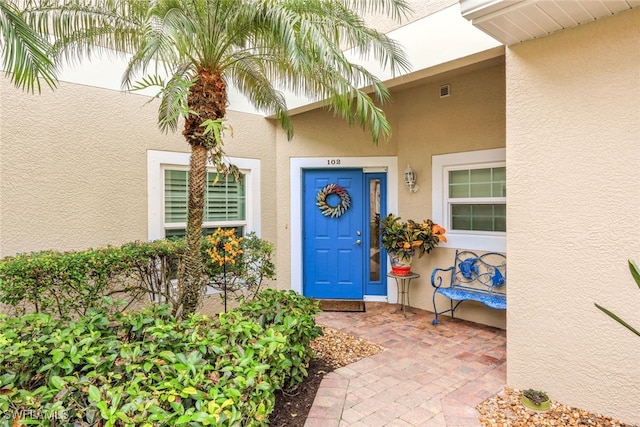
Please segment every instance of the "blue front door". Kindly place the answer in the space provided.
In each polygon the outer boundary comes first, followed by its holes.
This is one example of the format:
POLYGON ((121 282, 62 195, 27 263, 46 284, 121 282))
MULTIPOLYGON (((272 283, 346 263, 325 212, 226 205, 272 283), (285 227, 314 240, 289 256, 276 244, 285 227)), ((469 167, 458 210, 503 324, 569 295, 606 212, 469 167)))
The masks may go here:
POLYGON ((303 171, 303 292, 306 297, 340 299, 362 299, 364 294, 365 250, 363 234, 368 231, 365 227, 364 206, 363 172, 359 169, 321 169, 303 171))

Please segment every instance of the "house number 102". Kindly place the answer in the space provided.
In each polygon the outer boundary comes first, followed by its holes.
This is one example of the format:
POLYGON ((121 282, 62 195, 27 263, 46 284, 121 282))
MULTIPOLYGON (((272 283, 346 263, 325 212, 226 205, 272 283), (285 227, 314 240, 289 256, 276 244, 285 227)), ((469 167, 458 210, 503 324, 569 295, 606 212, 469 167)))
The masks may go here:
POLYGON ((327 161, 327 165, 331 166, 340 165, 341 162, 340 159, 330 159, 328 160, 327 161))

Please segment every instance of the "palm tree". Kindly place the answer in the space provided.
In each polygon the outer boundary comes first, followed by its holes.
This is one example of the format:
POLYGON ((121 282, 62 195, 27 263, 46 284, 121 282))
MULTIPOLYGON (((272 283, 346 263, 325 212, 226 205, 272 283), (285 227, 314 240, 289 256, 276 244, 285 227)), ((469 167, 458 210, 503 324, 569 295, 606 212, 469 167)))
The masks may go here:
POLYGON ((326 106, 337 115, 370 131, 374 142, 390 137, 390 126, 380 106, 389 99, 389 93, 381 81, 363 66, 349 59, 343 50, 347 46, 351 54, 364 59, 371 55, 383 66, 395 72, 409 70, 409 65, 400 46, 385 35, 367 27, 362 17, 366 13, 385 13, 397 21, 410 11, 404 0, 96 0, 89 2, 69 0, 60 5, 54 0, 40 0, 40 7, 31 10, 32 24, 42 32, 48 24, 56 40, 56 48, 67 59, 76 59, 95 51, 108 49, 133 53, 122 81, 125 88, 160 87, 159 126, 163 131, 176 130, 180 119, 184 118, 183 134, 191 149, 188 198, 187 247, 180 299, 183 317, 195 311, 204 286, 201 242, 207 161, 210 157, 214 165, 221 166, 223 153, 221 134, 228 101, 227 85, 232 84, 259 110, 274 115, 291 139, 293 133, 283 90, 326 101, 326 106))
POLYGON ((30 92, 41 91, 41 80, 53 89, 56 85, 56 71, 55 66, 50 56, 51 45, 46 38, 25 22, 21 11, 12 0, 0 0, 0 51, 2 51, 2 69, 6 71, 16 87, 30 92))

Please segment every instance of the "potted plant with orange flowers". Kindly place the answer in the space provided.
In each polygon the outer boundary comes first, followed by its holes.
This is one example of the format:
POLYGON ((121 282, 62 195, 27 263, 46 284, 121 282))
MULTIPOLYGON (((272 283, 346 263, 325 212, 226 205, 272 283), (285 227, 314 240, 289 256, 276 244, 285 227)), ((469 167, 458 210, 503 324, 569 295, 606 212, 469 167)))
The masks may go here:
POLYGON ((379 228, 382 246, 387 250, 390 258, 393 273, 397 275, 409 275, 413 258, 416 254, 420 257, 429 252, 442 241, 446 242, 445 229, 440 226, 429 219, 423 221, 419 223, 413 220, 402 221, 400 217, 390 214, 384 218, 379 220, 379 228))

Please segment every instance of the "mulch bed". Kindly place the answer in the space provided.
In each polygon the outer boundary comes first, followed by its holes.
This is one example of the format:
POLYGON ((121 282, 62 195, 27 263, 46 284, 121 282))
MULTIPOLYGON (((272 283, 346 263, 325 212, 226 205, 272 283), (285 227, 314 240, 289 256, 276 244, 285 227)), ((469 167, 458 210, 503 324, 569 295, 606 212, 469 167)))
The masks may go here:
POLYGON ((321 381, 325 374, 332 371, 333 367, 328 363, 321 359, 313 359, 308 369, 309 374, 306 380, 292 393, 288 393, 281 391, 276 392, 276 402, 275 407, 269 418, 269 425, 279 427, 303 427, 321 381))
POLYGON ((270 426, 283 427, 303 427, 323 377, 328 373, 334 370, 383 351, 382 347, 362 339, 322 325, 323 335, 310 344, 316 356, 310 363, 307 379, 298 385, 297 389, 291 393, 280 391, 276 393, 276 400, 275 407, 269 418, 270 426))

